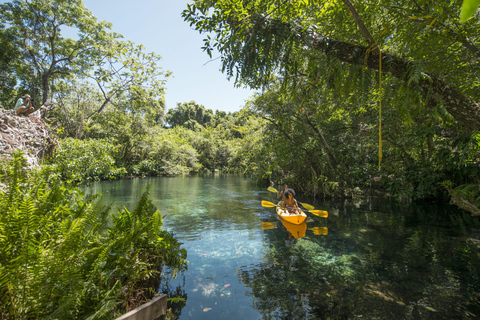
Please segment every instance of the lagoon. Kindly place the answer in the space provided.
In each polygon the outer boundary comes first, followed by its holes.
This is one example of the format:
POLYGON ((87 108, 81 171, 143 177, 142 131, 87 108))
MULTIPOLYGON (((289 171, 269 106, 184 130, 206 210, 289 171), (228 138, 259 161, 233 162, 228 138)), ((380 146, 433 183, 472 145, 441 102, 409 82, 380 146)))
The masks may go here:
POLYGON ((132 209, 149 184, 150 197, 164 217, 164 228, 173 233, 187 251, 188 271, 158 288, 172 297, 183 297, 185 302, 171 304, 173 313, 180 319, 452 319, 473 319, 480 314, 480 252, 478 248, 480 222, 452 205, 426 202, 402 204, 389 200, 373 197, 351 200, 317 200, 297 194, 297 200, 330 212, 326 219, 308 213, 307 223, 294 229, 277 219, 274 208, 261 207, 261 200, 276 202, 276 197, 263 186, 259 186, 243 175, 204 174, 178 177, 139 178, 94 183, 85 189, 85 194, 102 193, 105 204, 132 209))

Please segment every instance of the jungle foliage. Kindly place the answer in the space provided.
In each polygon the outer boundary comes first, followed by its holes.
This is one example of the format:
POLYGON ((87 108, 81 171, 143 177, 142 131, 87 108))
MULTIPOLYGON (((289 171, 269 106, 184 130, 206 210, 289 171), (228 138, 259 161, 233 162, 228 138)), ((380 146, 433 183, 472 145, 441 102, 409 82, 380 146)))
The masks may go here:
POLYGON ((479 164, 480 94, 478 77, 480 18, 475 1, 466 1, 475 8, 461 24, 459 18, 462 1, 384 1, 380 4, 345 0, 329 2, 264 0, 246 1, 220 0, 216 1, 200 0, 187 6, 183 13, 185 20, 201 33, 206 33, 203 49, 211 56, 218 51, 223 63, 223 71, 239 84, 264 90, 250 103, 250 109, 268 122, 260 154, 271 156, 261 163, 260 177, 291 185, 306 192, 331 196, 354 196, 367 187, 377 187, 400 199, 445 198, 448 190, 458 198, 458 203, 479 203, 479 164))
POLYGON ((479 133, 479 109, 478 54, 479 14, 471 11, 459 22, 461 1, 384 2, 378 6, 368 2, 354 3, 346 0, 323 3, 308 1, 289 2, 274 0, 239 1, 196 1, 183 12, 184 19, 201 32, 207 32, 204 49, 209 55, 218 50, 223 62, 223 71, 239 84, 263 90, 239 112, 229 113, 211 110, 193 101, 181 103, 166 112, 163 85, 170 72, 162 72, 158 65, 160 57, 122 39, 107 22, 100 22, 78 1, 16 0, 3 5, 1 44, 5 53, 0 62, 20 79, 19 88, 31 88, 40 95, 54 99, 58 105, 51 125, 62 139, 56 152, 49 160, 50 165, 61 173, 62 179, 80 182, 116 178, 124 176, 155 176, 217 171, 249 173, 261 183, 286 183, 307 194, 330 196, 356 196, 366 189, 378 189, 400 199, 446 198, 449 192, 458 205, 478 207, 479 133), (80 40, 62 37, 61 30, 65 26, 78 29, 80 40), (36 78, 27 78, 28 70, 35 70, 36 78), (28 7, 38 14, 21 14, 28 7), (16 50, 22 51, 21 55, 11 55, 16 50), (13 47, 5 39, 12 39, 13 47))
POLYGON ((8 55, 11 59, 8 63, 12 73, 19 82, 17 89, 19 95, 28 92, 40 106, 49 99, 53 101, 59 100, 55 86, 74 85, 79 81, 83 83, 94 83, 101 92, 102 101, 95 111, 99 114, 116 96, 128 93, 134 96, 140 89, 148 90, 151 96, 160 98, 163 92, 165 80, 170 75, 169 71, 163 72, 158 63, 162 57, 154 53, 146 52, 144 47, 122 39, 122 35, 111 31, 112 23, 100 21, 84 5, 82 0, 59 1, 55 0, 14 0, 0 4, 0 23, 3 38, 9 39, 11 48, 4 45, 2 39, 2 49, 16 50, 17 55, 8 55), (68 29, 76 35, 76 39, 65 37, 63 31, 68 29))
MULTIPOLYGON (((82 140, 70 138, 66 130, 61 130, 59 134, 63 137, 57 150, 48 162, 60 169, 63 178, 78 181, 76 182, 112 179, 127 175, 140 176, 167 176, 192 173, 221 171, 226 172, 250 172, 255 169, 251 162, 252 150, 258 148, 262 132, 263 120, 245 110, 236 113, 214 112, 199 105, 210 117, 209 121, 197 121, 197 113, 192 114, 191 118, 187 115, 184 121, 169 127, 157 124, 153 121, 148 121, 144 115, 118 112, 109 108, 97 116, 94 123, 85 121, 74 130, 81 131, 82 140)), ((183 113, 181 104, 177 108, 169 110, 166 118, 170 119, 178 113, 183 113)), ((66 107, 67 112, 72 109, 66 107)))
POLYGON ((203 172, 239 172, 248 174, 261 183, 287 184, 305 194, 339 197, 356 197, 368 188, 402 199, 442 199, 450 195, 455 203, 471 213, 480 215, 480 140, 479 25, 478 0, 465 0, 469 6, 459 21, 461 1, 387 1, 377 2, 252 0, 197 0, 183 11, 184 19, 206 36, 204 50, 209 54, 220 53, 224 72, 239 84, 262 90, 238 112, 213 111, 193 101, 181 103, 166 111, 163 86, 171 73, 159 67, 160 57, 112 32, 110 22, 99 22, 80 0, 14 0, 0 5, 0 106, 12 110, 16 96, 28 92, 39 101, 53 100, 57 106, 49 125, 60 141, 40 171, 26 171, 22 154, 15 154, 12 163, 2 164, 0 202, 0 318, 110 318, 148 300, 161 282, 160 267, 171 267, 174 272, 186 269, 186 253, 171 234, 161 230, 162 216, 149 202, 147 189, 132 212, 103 205, 97 195, 85 199, 73 184, 132 176, 164 176, 203 172), (61 31, 67 27, 79 33, 77 39, 66 38, 61 31))
POLYGON ((25 160, 21 153, 15 153, 12 161, 2 169, 1 178, 7 185, 6 193, 0 192, 0 300, 0 318, 5 319, 60 319, 112 319, 150 300, 166 275, 161 275, 162 267, 168 268, 174 272, 186 270, 186 252, 169 232, 162 230, 162 216, 148 198, 148 188, 142 195, 133 211, 120 207, 115 214, 111 207, 103 205, 99 197, 95 196, 85 199, 80 191, 65 184, 48 170, 36 172, 25 171, 25 160))

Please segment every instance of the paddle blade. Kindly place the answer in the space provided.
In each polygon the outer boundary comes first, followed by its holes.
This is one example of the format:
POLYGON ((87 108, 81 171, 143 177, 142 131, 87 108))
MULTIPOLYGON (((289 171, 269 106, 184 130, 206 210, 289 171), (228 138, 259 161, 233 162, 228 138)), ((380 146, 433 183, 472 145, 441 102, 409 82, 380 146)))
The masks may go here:
POLYGON ((261 205, 264 207, 275 207, 276 205, 274 203, 266 201, 261 201, 261 205))
POLYGON ((270 187, 267 188, 268 191, 276 193, 278 192, 276 189, 270 186, 270 187))
POLYGON ((323 210, 312 210, 308 212, 312 212, 310 213, 314 214, 321 217, 326 218, 328 217, 328 212, 323 210))
POLYGON ((262 225, 261 226, 263 230, 265 230, 274 229, 275 227, 272 223, 266 222, 262 222, 262 225))
POLYGON ((312 230, 315 235, 327 235, 328 233, 328 228, 326 227, 316 227, 309 229, 312 230))
POLYGON ((308 210, 314 210, 314 206, 313 206, 309 204, 299 202, 302 206, 308 210))

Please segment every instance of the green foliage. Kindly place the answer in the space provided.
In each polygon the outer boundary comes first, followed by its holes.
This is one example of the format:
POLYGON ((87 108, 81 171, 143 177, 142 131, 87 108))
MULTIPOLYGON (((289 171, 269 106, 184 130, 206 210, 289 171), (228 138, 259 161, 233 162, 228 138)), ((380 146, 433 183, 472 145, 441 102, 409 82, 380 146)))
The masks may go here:
POLYGON ((12 44, 13 37, 5 32, 2 27, 0 29, 0 103, 0 107, 4 109, 13 109, 15 105, 16 91, 17 80, 14 75, 14 68, 19 62, 18 56, 20 55, 19 48, 12 44))
POLYGON ((78 190, 68 187, 47 172, 36 174, 23 171, 25 159, 18 152, 2 177, 8 184, 8 190, 0 195, 0 301, 0 313, 4 319, 24 318, 81 319, 93 318, 112 319, 145 302, 155 294, 163 277, 160 273, 163 267, 169 267, 175 272, 186 270, 186 252, 170 233, 162 230, 162 217, 148 198, 148 189, 144 192, 135 209, 131 212, 124 208, 113 214, 110 208, 102 205, 99 196, 93 196, 85 200, 78 190))
MULTIPOLYGON (((477 114, 480 97, 478 87, 478 14, 470 14, 471 19, 460 25, 458 19, 458 2, 445 1, 414 3, 407 1, 387 1, 375 7, 365 2, 329 2, 261 0, 237 2, 222 1, 198 1, 188 6, 181 15, 199 32, 215 32, 215 37, 206 37, 203 48, 209 55, 216 49, 220 53, 224 71, 238 83, 265 90, 251 102, 250 109, 267 121, 261 143, 257 147, 257 157, 252 156, 250 162, 255 164, 254 176, 260 181, 272 180, 276 183, 287 183, 304 192, 337 196, 349 195, 358 187, 382 188, 397 198, 420 199, 445 197, 441 182, 452 177, 454 185, 477 184, 479 142, 475 140, 480 126, 480 119, 476 116, 466 118, 465 114, 477 114), (381 172, 378 165, 380 101, 382 105, 382 128, 383 156, 381 172), (380 65, 379 53, 367 49, 366 29, 383 53, 380 65), (352 12, 345 4, 352 4, 365 29, 352 16, 352 12), (456 88, 446 94, 448 88, 456 88)), ((469 1, 478 10, 476 1, 469 1)))
POLYGON ((197 160, 197 151, 190 145, 190 140, 195 133, 183 127, 178 127, 170 130, 158 127, 152 129, 151 133, 143 146, 142 151, 143 156, 139 158, 140 162, 133 162, 129 170, 133 175, 150 176, 166 176, 185 174, 193 172, 198 172, 200 165, 197 160))
POLYGON ((166 116, 166 123, 173 128, 177 126, 184 126, 190 130, 199 131, 212 120, 213 116, 213 112, 209 109, 205 109, 204 105, 199 105, 193 101, 187 103, 178 103, 176 108, 169 109, 166 116))
POLYGON ((67 82, 58 82, 52 87, 57 98, 58 107, 54 110, 54 114, 60 125, 63 130, 60 135, 62 138, 70 137, 76 139, 81 139, 84 134, 84 127, 98 122, 91 118, 102 101, 102 96, 92 84, 74 80, 67 82))
POLYGON ((115 160, 118 148, 104 140, 80 140, 71 138, 67 138, 59 141, 59 146, 52 161, 54 169, 60 176, 64 180, 68 180, 76 182, 92 181, 113 179, 121 177, 125 174, 125 170, 116 166, 115 160))
MULTIPOLYGON (((378 62, 369 66, 367 59, 369 54, 357 46, 366 44, 365 33, 360 31, 345 3, 305 1, 289 2, 278 0, 261 0, 237 2, 222 0, 218 1, 199 1, 188 5, 182 16, 199 32, 215 32, 216 37, 206 37, 203 49, 209 53, 216 49, 220 52, 224 71, 241 83, 247 83, 252 87, 269 86, 274 76, 280 76, 287 86, 294 85, 302 75, 314 80, 319 75, 327 78, 331 67, 342 61, 338 72, 345 72, 351 65, 378 70, 378 62)), ((366 28, 382 50, 384 58, 383 67, 387 67, 395 56, 404 57, 404 70, 397 74, 391 69, 391 74, 403 81, 409 82, 408 68, 413 63, 423 76, 442 73, 447 83, 468 89, 468 96, 478 100, 478 84, 474 83, 477 71, 476 63, 479 27, 477 15, 463 25, 458 22, 459 9, 458 2, 447 1, 427 2, 417 5, 409 1, 387 1, 376 7, 367 3, 352 4, 366 28)), ((476 0, 467 0, 464 4, 478 4, 476 0)), ((415 78, 420 74, 415 72, 415 78)))
POLYGON ((480 5, 480 0, 464 0, 462 6, 460 14, 460 22, 464 23, 465 22, 475 14, 477 10, 480 5))
POLYGON ((41 96, 41 103, 54 96, 51 91, 54 82, 72 82, 73 86, 77 80, 92 81, 98 86, 103 96, 102 102, 96 106, 96 111, 100 112, 115 98, 128 92, 138 101, 145 101, 145 106, 149 104, 145 96, 157 101, 163 96, 165 78, 170 77, 170 72, 163 72, 157 63, 161 58, 158 54, 146 52, 144 47, 128 41, 121 41, 122 35, 110 31, 112 24, 105 21, 100 21, 86 8, 81 0, 56 1, 52 0, 15 0, 0 5, 0 22, 5 28, 5 34, 17 50, 12 52, 18 53, 17 63, 9 64, 17 77, 32 96, 41 96), (65 27, 70 28, 72 32, 76 31, 77 39, 66 38, 61 34, 65 27), (122 68, 118 69, 119 64, 122 68))
POLYGON ((23 81, 33 96, 41 94, 41 102, 45 102, 49 96, 51 82, 55 79, 65 79, 70 74, 78 73, 89 69, 95 60, 101 56, 101 43, 105 47, 121 35, 107 32, 112 25, 106 22, 99 22, 84 5, 82 1, 78 0, 63 1, 41 0, 28 1, 22 0, 16 0, 1 4, 1 10, 0 21, 6 25, 5 32, 13 37, 13 44, 19 48, 25 48, 21 52, 22 63, 15 67, 16 76, 23 81), (77 31, 78 40, 63 37, 61 31, 64 27, 70 27, 77 31))
POLYGON ((463 184, 465 185, 460 185, 455 188, 454 192, 459 196, 465 199, 478 208, 480 208, 480 189, 478 184, 463 184))
POLYGON ((326 89, 328 84, 316 88, 308 84, 300 86, 291 96, 284 95, 279 86, 273 86, 250 102, 250 109, 267 120, 260 143, 256 145, 257 151, 248 159, 256 165, 252 175, 259 181, 272 181, 276 184, 287 184, 305 193, 320 194, 327 196, 352 196, 355 189, 378 188, 399 199, 424 199, 446 197, 446 192, 440 183, 447 179, 453 179, 455 185, 478 182, 477 176, 479 147, 478 134, 459 130, 454 123, 441 117, 439 113, 427 114, 423 108, 405 110, 400 95, 405 95, 405 91, 395 93, 389 83, 395 79, 386 78, 384 105, 389 106, 382 111, 384 155, 381 172, 378 167, 378 112, 375 100, 375 88, 372 88, 373 95, 360 98, 353 96, 344 97, 341 101, 336 98, 336 93, 326 89), (367 97, 366 104, 360 104, 367 97))

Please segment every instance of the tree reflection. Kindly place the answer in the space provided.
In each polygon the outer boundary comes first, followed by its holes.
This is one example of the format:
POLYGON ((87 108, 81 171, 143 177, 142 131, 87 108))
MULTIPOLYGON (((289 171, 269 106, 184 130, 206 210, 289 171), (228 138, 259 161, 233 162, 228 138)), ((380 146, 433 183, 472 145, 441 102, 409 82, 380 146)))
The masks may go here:
POLYGON ((168 298, 167 307, 167 315, 166 319, 173 320, 179 319, 181 313, 187 302, 187 294, 184 289, 185 284, 177 286, 178 287, 174 288, 167 282, 162 284, 159 292, 166 294, 168 298))

